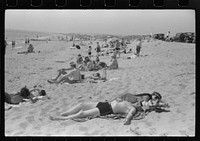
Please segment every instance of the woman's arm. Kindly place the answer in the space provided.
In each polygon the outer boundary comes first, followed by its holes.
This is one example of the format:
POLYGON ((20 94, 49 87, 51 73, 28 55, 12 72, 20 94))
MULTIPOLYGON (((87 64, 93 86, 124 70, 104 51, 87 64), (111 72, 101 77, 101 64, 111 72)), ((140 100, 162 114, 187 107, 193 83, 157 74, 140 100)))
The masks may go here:
POLYGON ((133 106, 128 113, 124 122, 124 125, 129 125, 130 124, 134 114, 136 113, 136 110, 133 106))

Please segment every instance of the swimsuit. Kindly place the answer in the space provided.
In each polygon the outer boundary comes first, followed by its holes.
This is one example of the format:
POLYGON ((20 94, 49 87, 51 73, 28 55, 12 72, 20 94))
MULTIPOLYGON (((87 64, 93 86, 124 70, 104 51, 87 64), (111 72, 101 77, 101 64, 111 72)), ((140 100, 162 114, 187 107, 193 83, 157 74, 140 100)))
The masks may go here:
POLYGON ((113 114, 113 111, 111 105, 107 102, 99 102, 96 107, 98 108, 100 112, 100 116, 104 116, 109 114, 113 114))

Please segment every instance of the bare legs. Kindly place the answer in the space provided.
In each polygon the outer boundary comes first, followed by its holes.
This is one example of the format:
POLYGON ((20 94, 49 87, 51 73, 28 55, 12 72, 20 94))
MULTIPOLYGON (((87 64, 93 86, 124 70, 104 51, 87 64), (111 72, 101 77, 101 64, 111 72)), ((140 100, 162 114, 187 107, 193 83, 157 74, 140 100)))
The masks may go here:
POLYGON ((90 117, 92 117, 90 116, 95 117, 100 115, 98 107, 97 109, 96 106, 98 102, 91 102, 89 103, 80 103, 77 105, 73 107, 66 112, 61 114, 61 116, 58 116, 54 117, 50 116, 50 119, 55 120, 65 120, 75 118, 79 118, 90 117))

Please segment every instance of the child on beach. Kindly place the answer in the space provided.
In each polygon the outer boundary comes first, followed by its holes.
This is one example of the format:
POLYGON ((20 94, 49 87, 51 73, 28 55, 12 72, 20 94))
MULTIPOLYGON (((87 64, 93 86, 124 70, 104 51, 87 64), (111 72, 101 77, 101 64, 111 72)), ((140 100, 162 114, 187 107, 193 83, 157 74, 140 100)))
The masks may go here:
POLYGON ((59 73, 57 77, 54 79, 48 80, 48 82, 52 84, 53 83, 57 84, 65 82, 70 83, 68 84, 79 83, 81 80, 81 74, 79 69, 77 68, 75 63, 73 62, 71 62, 70 65, 72 70, 68 73, 63 75, 63 71, 59 73))

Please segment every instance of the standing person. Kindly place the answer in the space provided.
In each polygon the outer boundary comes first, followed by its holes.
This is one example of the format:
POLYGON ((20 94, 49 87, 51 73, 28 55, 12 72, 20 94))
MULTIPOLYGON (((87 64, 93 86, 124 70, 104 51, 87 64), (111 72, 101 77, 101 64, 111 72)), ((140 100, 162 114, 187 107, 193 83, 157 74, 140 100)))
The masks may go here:
POLYGON ((89 46, 88 51, 88 55, 91 60, 92 52, 91 53, 92 49, 92 48, 93 47, 89 46))
POLYGON ((136 44, 136 54, 139 58, 140 54, 141 48, 142 47, 142 43, 141 39, 138 39, 137 43, 136 44))
POLYGON ((116 46, 115 51, 116 49, 116 56, 118 53, 120 58, 120 44, 119 40, 116 40, 116 46))
POLYGON ((170 33, 170 31, 168 31, 166 35, 165 40, 168 40, 170 33))
POLYGON ((99 42, 97 42, 96 53, 97 51, 97 56, 100 56, 101 48, 99 42))
POLYGON ((16 47, 15 46, 15 41, 12 41, 12 48, 16 47))

